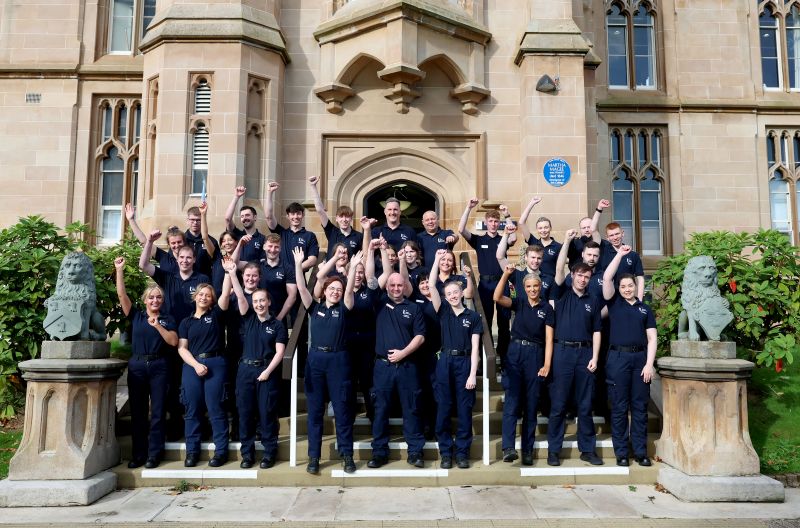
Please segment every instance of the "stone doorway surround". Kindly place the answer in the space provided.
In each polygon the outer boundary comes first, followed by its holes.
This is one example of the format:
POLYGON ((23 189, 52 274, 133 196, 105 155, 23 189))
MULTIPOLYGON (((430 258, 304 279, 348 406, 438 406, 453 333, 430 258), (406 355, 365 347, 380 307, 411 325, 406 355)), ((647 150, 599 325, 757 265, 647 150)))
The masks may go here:
POLYGON ((348 205, 354 210, 357 218, 363 214, 365 199, 373 190, 400 180, 410 181, 423 187, 437 198, 442 228, 456 229, 466 201, 474 196, 486 198, 487 194, 486 159, 486 140, 484 134, 374 134, 330 133, 322 136, 320 193, 329 209, 337 205, 348 205))

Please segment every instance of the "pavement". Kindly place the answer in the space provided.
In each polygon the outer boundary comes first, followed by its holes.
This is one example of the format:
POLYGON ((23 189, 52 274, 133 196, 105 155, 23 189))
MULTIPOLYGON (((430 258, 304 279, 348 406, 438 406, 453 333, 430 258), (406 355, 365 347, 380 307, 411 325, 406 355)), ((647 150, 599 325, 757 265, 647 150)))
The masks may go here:
POLYGON ((391 487, 373 488, 311 487, 205 488, 182 492, 167 488, 145 488, 118 490, 89 506, 0 509, 0 527, 23 526, 113 526, 230 527, 277 523, 292 528, 308 527, 413 528, 428 526, 469 528, 474 526, 545 527, 590 526, 594 528, 661 527, 667 526, 737 528, 743 527, 800 528, 800 489, 787 489, 785 503, 686 503, 652 485, 624 486, 598 485, 559 486, 475 486, 412 488, 391 487))

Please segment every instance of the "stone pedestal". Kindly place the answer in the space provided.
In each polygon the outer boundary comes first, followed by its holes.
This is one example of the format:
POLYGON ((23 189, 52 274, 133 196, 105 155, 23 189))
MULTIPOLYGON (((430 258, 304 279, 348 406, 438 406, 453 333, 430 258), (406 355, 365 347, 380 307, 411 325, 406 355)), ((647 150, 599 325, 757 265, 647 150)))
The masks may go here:
POLYGON ((728 357, 734 344, 705 342, 701 346, 691 342, 672 342, 673 357, 660 358, 656 364, 662 381, 663 405, 663 429, 661 438, 656 442, 656 454, 663 462, 673 467, 660 471, 659 482, 680 499, 691 501, 784 501, 783 487, 773 480, 759 475, 759 460, 749 437, 746 381, 751 375, 754 363, 737 359, 712 359, 720 357, 728 357), (676 353, 688 357, 674 357, 676 353))
MULTIPOLYGON (((0 504, 21 505, 17 499, 10 498, 24 489, 59 489, 70 484, 62 481, 72 481, 76 489, 83 487, 90 491, 80 496, 97 500, 97 489, 108 490, 110 480, 107 475, 97 483, 84 481, 119 463, 119 447, 115 434, 116 382, 127 362, 109 358, 111 346, 107 343, 61 342, 54 345, 45 343, 42 348, 64 359, 38 359, 22 362, 19 366, 27 383, 26 407, 23 438, 17 452, 10 462, 8 481, 0 489, 0 504), (25 486, 13 488, 14 481, 26 481, 25 486), (74 356, 82 357, 93 356, 98 359, 67 359, 74 356)), ((81 500, 65 496, 63 505, 75 504, 81 500)), ((42 505, 37 502, 28 505, 42 505)))

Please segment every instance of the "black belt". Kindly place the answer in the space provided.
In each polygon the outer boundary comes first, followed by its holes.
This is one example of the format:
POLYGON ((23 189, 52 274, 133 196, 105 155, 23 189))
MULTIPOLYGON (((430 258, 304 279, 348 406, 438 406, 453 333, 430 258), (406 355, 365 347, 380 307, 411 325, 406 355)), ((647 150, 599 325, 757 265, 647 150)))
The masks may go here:
POLYGON ((642 352, 646 350, 646 346, 623 346, 611 345, 610 348, 621 352, 632 353, 642 352))
POLYGON ((204 359, 216 357, 219 355, 216 351, 214 352, 202 353, 195 356, 196 359, 204 359))
POLYGON ((464 356, 468 355, 468 351, 464 350, 450 349, 443 349, 442 351, 445 355, 456 356, 464 356))
POLYGON ((575 348, 585 348, 592 347, 592 341, 573 341, 559 340, 558 343, 566 347, 575 348))
POLYGON ((375 355, 375 359, 379 361, 384 361, 382 362, 390 363, 390 360, 385 356, 375 355))
POLYGON ((511 338, 512 342, 515 342, 522 345, 523 346, 537 346, 541 347, 544 345, 540 342, 536 341, 531 341, 515 338, 511 338))
POLYGON ((501 275, 480 275, 480 280, 483 281, 497 281, 503 276, 501 275))
POLYGON ((328 346, 313 346, 310 348, 323 352, 332 352, 336 350, 334 347, 328 346))
POLYGON ((164 357, 158 354, 150 354, 148 355, 135 355, 130 358, 132 360, 136 360, 149 362, 164 357))
POLYGON ((244 364, 256 367, 261 367, 268 366, 272 359, 255 359, 257 360, 243 358, 239 361, 244 364))

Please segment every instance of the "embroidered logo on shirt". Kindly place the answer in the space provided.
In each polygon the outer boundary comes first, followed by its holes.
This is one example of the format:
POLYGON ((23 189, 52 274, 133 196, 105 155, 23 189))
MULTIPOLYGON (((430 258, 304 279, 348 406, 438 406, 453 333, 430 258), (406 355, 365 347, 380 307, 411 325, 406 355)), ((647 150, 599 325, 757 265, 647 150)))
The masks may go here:
POLYGON ((407 235, 401 233, 400 236, 401 239, 404 240, 404 241, 408 239, 407 236, 407 235))
POLYGON ((274 334, 274 329, 271 327, 266 327, 265 330, 266 333, 269 334, 274 334))
POLYGON ((537 314, 538 318, 543 319, 546 317, 546 314, 544 310, 537 310, 537 314))
POLYGON ((588 303, 585 304, 585 309, 586 311, 591 313, 591 305, 588 303))
POLYGON ((438 237, 437 240, 438 243, 445 243, 446 241, 446 240, 440 237, 438 237))
POLYGON ((411 314, 408 310, 404 309, 402 309, 401 314, 404 318, 408 319, 411 318, 411 314))
POLYGON ((211 324, 213 320, 213 318, 209 316, 205 316, 203 319, 203 321, 207 324, 211 324))
POLYGON ((256 249, 260 249, 261 245, 260 246, 260 242, 256 241, 254 241, 253 245, 256 249))
POLYGON ((462 327, 466 327, 467 328, 471 327, 471 321, 467 319, 463 320, 462 321, 462 327))
POLYGON ((647 315, 648 312, 647 311, 645 308, 640 306, 638 309, 641 314, 647 315))
POLYGON ((548 255, 553 256, 557 255, 556 254, 554 250, 552 249, 548 249, 548 255))
POLYGON ((632 266, 633 264, 633 262, 631 258, 629 257, 625 259, 627 260, 626 261, 629 266, 632 266))
POLYGON ((162 326, 162 327, 166 327, 167 325, 167 324, 166 320, 162 319, 158 319, 158 324, 162 326))
POLYGON ((189 289, 189 294, 193 296, 196 291, 196 286, 190 286, 189 289))
POLYGON ((368 298, 368 294, 366 292, 362 292, 359 294, 361 299, 366 299, 368 298))
POLYGON ((337 318, 340 316, 339 311, 338 309, 335 309, 331 311, 331 316, 335 318, 337 318))
POLYGON ((284 278, 284 274, 281 272, 277 272, 275 275, 276 278, 280 280, 283 280, 284 278))
POLYGON ((297 244, 303 246, 301 245, 305 245, 306 242, 305 239, 300 238, 297 240, 297 244))

